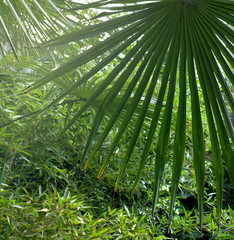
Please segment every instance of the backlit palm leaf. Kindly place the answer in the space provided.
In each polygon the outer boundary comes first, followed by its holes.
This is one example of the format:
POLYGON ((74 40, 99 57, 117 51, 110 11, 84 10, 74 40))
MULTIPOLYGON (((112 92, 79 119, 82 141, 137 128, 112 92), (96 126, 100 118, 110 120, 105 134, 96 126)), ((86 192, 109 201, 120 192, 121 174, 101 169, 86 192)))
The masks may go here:
POLYGON ((18 61, 19 56, 28 56, 28 49, 34 47, 40 43, 47 41, 60 35, 58 34, 69 32, 70 27, 74 26, 75 18, 71 19, 65 17, 62 11, 70 9, 73 6, 68 4, 66 5, 61 0, 53 1, 49 0, 45 1, 39 0, 5 0, 0 2, 0 39, 1 37, 0 52, 3 60, 7 52, 12 51, 18 61))
POLYGON ((220 224, 223 186, 223 159, 227 169, 232 183, 234 186, 234 158, 232 149, 234 140, 233 127, 229 118, 227 107, 234 113, 233 96, 228 86, 234 86, 233 66, 234 40, 233 26, 234 1, 224 0, 159 0, 143 1, 129 0, 125 1, 117 0, 102 0, 86 5, 79 5, 75 10, 95 7, 108 12, 101 15, 109 15, 117 13, 126 13, 98 24, 90 26, 81 30, 75 31, 49 41, 45 46, 52 46, 73 41, 78 41, 108 32, 110 36, 96 44, 33 84, 27 91, 41 86, 101 56, 103 57, 90 71, 85 74, 66 90, 53 104, 89 80, 106 66, 121 53, 125 55, 119 63, 99 85, 66 126, 61 134, 67 130, 89 107, 92 103, 101 97, 103 100, 97 112, 84 153, 81 166, 86 168, 104 141, 124 109, 126 110, 118 131, 98 174, 98 178, 101 177, 130 122, 140 102, 141 106, 138 111, 131 139, 116 182, 115 191, 117 191, 121 179, 127 166, 140 132, 149 107, 153 97, 157 96, 145 146, 133 191, 134 192, 145 164, 157 127, 159 131, 156 153, 155 166, 153 210, 155 210, 167 155, 170 130, 175 94, 179 94, 179 104, 177 113, 172 172, 172 185, 170 221, 172 217, 174 204, 184 158, 186 127, 186 115, 192 114, 192 125, 193 157, 197 186, 198 202, 201 224, 203 220, 205 161, 204 131, 201 115, 201 109, 205 107, 212 149, 214 171, 216 180, 217 194, 218 222, 220 224), (103 119, 109 111, 113 110, 109 121, 93 150, 90 151, 93 139, 103 119), (111 104, 118 99, 118 104, 114 109, 110 109, 111 104), (162 112, 162 124, 158 127, 159 117, 162 112), (189 98, 191 102, 191 108, 185 104, 189 98), (176 85, 179 85, 179 92, 175 91, 176 85), (198 92, 202 90, 202 98, 198 92), (154 93, 157 88, 159 93, 154 93))

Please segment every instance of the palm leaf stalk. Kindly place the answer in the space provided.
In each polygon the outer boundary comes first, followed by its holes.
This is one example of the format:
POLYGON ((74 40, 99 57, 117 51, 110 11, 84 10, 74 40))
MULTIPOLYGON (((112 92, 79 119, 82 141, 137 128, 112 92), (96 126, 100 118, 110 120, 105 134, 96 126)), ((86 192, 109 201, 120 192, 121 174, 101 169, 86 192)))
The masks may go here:
MULTIPOLYGON (((233 126, 230 121, 226 104, 234 113, 233 95, 230 91, 228 84, 234 87, 234 77, 233 73, 234 63, 233 59, 234 47, 233 30, 234 24, 233 20, 234 2, 227 0, 161 0, 157 1, 115 0, 101 0, 93 3, 78 5, 73 11, 92 8, 107 9, 106 16, 117 13, 124 13, 107 21, 78 30, 53 39, 41 46, 48 47, 55 47, 60 44, 91 38, 107 32, 111 35, 103 41, 98 43, 42 78, 24 91, 26 93, 47 83, 58 78, 62 80, 61 76, 82 66, 98 57, 103 56, 102 60, 92 69, 80 78, 42 111, 55 104, 76 88, 88 81, 106 66, 122 52, 125 56, 96 89, 89 98, 75 114, 62 131, 63 134, 90 106, 93 102, 102 97, 103 101, 99 108, 85 148, 80 167, 86 169, 105 140, 121 114, 125 111, 122 123, 103 163, 99 171, 97 178, 101 177, 130 122, 141 99, 144 99, 137 114, 138 118, 132 127, 133 131, 115 186, 116 192, 123 176, 136 143, 156 88, 159 89, 155 106, 148 131, 147 139, 133 189, 132 196, 137 186, 148 156, 157 128, 159 129, 159 136, 156 150, 154 180, 153 207, 153 212, 155 211, 167 156, 168 145, 170 137, 174 98, 178 94, 179 100, 174 141, 172 172, 172 182, 169 225, 173 217, 173 210, 184 158, 186 129, 186 117, 191 111, 192 121, 193 159, 197 186, 198 203, 201 230, 203 223, 205 167, 205 155, 204 132, 201 111, 204 104, 209 129, 214 171, 216 181, 217 211, 218 224, 220 225, 221 216, 223 185, 223 159, 233 186, 234 186, 233 126), (92 142, 111 104, 120 95, 119 103, 110 116, 110 120, 94 148, 92 148, 92 142), (186 104, 188 97, 191 101, 191 110, 186 104), (162 124, 158 124, 160 115, 162 115, 162 124), (179 91, 174 91, 178 83, 179 91), (198 94, 201 89, 202 97, 198 94)), ((100 16, 106 15, 104 11, 100 16)))

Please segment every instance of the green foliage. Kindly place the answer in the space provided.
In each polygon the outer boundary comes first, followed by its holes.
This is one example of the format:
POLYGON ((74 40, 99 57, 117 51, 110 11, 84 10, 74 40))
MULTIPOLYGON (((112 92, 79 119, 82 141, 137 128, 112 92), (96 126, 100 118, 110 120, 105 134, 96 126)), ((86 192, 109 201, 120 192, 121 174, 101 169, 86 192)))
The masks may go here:
POLYGON ((0 76, 0 121, 1 210, 2 238, 68 239, 72 238, 89 239, 196 239, 200 238, 198 218, 205 239, 232 239, 233 199, 233 129, 229 117, 233 112, 233 26, 232 15, 234 7, 233 2, 228 0, 144 1, 129 1, 105 0, 83 5, 77 5, 69 1, 47 1, 41 10, 42 0, 25 0, 15 1, 7 0, 0 3, 1 42, 0 49, 2 66, 0 76), (90 8, 102 9, 100 15, 90 10, 90 8), (150 206, 153 206, 153 221, 151 222, 150 206), (27 48, 42 43, 39 49, 27 48), (217 214, 218 226, 214 223, 217 214), (102 12, 106 7, 109 12, 102 12), (171 231, 168 236, 167 227, 171 231), (15 62, 14 57, 21 62, 15 62), (222 204, 224 209, 221 215, 222 204))
MULTIPOLYGON (((2 180, 0 204, 0 239, 16 239, 20 238, 29 239, 129 239, 199 239, 201 235, 198 230, 198 213, 196 201, 196 191, 193 178, 194 174, 189 143, 185 167, 182 172, 175 208, 175 215, 170 227, 171 233, 167 235, 169 209, 170 183, 171 170, 169 163, 165 167, 165 175, 156 211, 154 215, 154 221, 151 220, 151 212, 153 183, 152 179, 154 149, 152 149, 152 155, 147 164, 132 201, 128 201, 131 195, 131 188, 137 167, 137 161, 130 161, 131 170, 127 170, 127 176, 124 180, 118 192, 114 194, 114 185, 119 164, 124 156, 124 151, 119 151, 110 168, 99 181, 95 181, 98 167, 102 164, 101 160, 108 150, 108 143, 101 150, 90 168, 84 173, 77 168, 77 161, 82 158, 80 152, 85 146, 85 136, 81 137, 84 132, 83 124, 89 129, 91 128, 90 115, 83 119, 72 129, 77 132, 81 130, 79 136, 75 135, 72 131, 68 131, 63 137, 56 142, 50 141, 56 136, 57 126, 63 126, 66 121, 66 105, 58 105, 56 113, 52 108, 44 114, 28 122, 25 118, 14 122, 2 128, 1 141, 1 172, 2 180)), ((24 109, 25 113, 34 112, 38 105, 46 104, 45 97, 49 102, 52 95, 47 96, 46 91, 37 90, 33 95, 18 95, 18 101, 13 102, 10 98, 5 98, 2 102, 5 111, 1 111, 2 117, 6 122, 15 119, 18 109, 24 109), (12 111, 7 111, 8 107, 12 111)), ((214 194, 215 190, 215 181, 212 168, 212 163, 208 161, 206 174, 207 182, 205 194, 204 239, 208 239, 218 233, 218 227, 216 223, 216 211, 214 194)), ((232 223, 234 214, 233 210, 226 204, 222 214, 220 232, 216 239, 230 239, 233 235, 232 223)), ((11 90, 11 94, 23 83, 7 76, 1 83, 2 94, 11 90)), ((145 135, 142 135, 133 156, 140 161, 140 155, 144 149, 145 135)), ((226 201, 231 201, 232 197, 228 191, 231 183, 226 183, 227 194, 226 201)), ((125 137, 124 141, 128 141, 131 131, 125 137)), ((124 143, 121 148, 126 148, 124 143)))
POLYGON ((61 95, 46 107, 43 111, 53 105, 72 92, 76 88, 89 83, 97 74, 121 54, 123 56, 104 79, 94 87, 86 101, 75 113, 67 123, 61 132, 60 136, 85 114, 94 103, 100 101, 86 145, 80 165, 85 171, 109 134, 116 131, 116 135, 110 144, 108 153, 103 160, 97 175, 98 179, 102 177, 105 170, 110 163, 122 140, 131 125, 132 131, 124 157, 120 163, 118 176, 115 185, 116 192, 129 164, 140 134, 142 132, 147 113, 151 111, 150 124, 145 133, 147 135, 144 150, 142 154, 133 191, 134 193, 147 160, 149 152, 156 135, 158 136, 155 159, 153 206, 155 212, 166 162, 168 161, 167 154, 170 138, 173 138, 172 189, 169 220, 173 218, 173 208, 176 198, 176 194, 184 160, 187 116, 192 115, 191 126, 193 163, 197 185, 198 203, 200 214, 201 230, 203 223, 205 172, 205 135, 207 130, 210 139, 214 171, 216 178, 216 187, 218 223, 221 216, 224 172, 223 167, 223 159, 230 179, 234 185, 233 127, 230 121, 224 97, 228 103, 228 107, 233 112, 234 108, 233 97, 228 85, 233 86, 233 29, 232 12, 234 7, 232 1, 205 0, 167 1, 142 1, 137 5, 138 1, 131 1, 105 0, 87 4, 79 4, 74 10, 80 10, 94 8, 107 9, 113 17, 106 21, 95 24, 53 39, 41 45, 47 47, 56 47, 60 44, 90 39, 94 36, 99 36, 99 41, 61 66, 30 86, 25 93, 41 87, 55 79, 59 82, 64 82, 60 77, 95 60, 97 64, 84 74, 73 84, 66 88, 61 95), (177 125, 171 130, 173 116, 177 125), (108 124, 103 123, 107 115, 110 119, 108 124), (97 141, 95 139, 100 131, 103 130, 97 141), (106 38, 101 38, 100 34, 107 34, 106 38), (201 113, 205 110, 205 120, 201 113), (208 124, 208 129, 204 129, 204 125, 208 124), (186 105, 189 98, 191 105, 186 105), (131 124, 134 115, 136 120, 131 124), (176 101, 177 107, 173 109, 176 101), (121 124, 117 126, 119 120, 121 124), (151 103, 156 100, 155 104, 151 103))

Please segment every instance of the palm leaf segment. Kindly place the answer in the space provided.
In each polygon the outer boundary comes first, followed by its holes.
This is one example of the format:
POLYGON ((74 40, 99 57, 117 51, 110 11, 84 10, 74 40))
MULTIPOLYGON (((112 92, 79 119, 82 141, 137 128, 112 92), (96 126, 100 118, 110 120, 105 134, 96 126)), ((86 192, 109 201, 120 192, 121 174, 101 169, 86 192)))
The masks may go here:
POLYGON ((216 179, 217 195, 218 223, 220 223, 223 185, 223 159, 234 187, 234 159, 232 150, 233 138, 233 127, 230 122, 227 107, 234 113, 233 97, 230 89, 234 84, 233 69, 234 65, 233 56, 234 51, 233 44, 233 23, 234 2, 226 0, 183 0, 139 1, 105 0, 78 6, 76 10, 94 7, 108 10, 107 15, 128 12, 128 13, 99 24, 68 34, 50 41, 45 46, 51 46, 72 41, 77 41, 117 29, 110 37, 87 50, 31 86, 32 90, 68 72, 73 70, 106 53, 100 62, 91 70, 84 75, 50 105, 54 104, 68 94, 75 88, 86 82, 122 52, 126 55, 97 88, 93 94, 74 116, 62 132, 66 131, 103 92, 109 86, 109 90, 97 112, 84 153, 81 165, 85 170, 102 144, 128 102, 128 107, 123 118, 122 123, 98 174, 98 178, 100 178, 129 123, 138 105, 141 106, 129 145, 116 182, 115 191, 117 190, 122 177, 136 143, 153 96, 155 97, 155 87, 159 89, 144 150, 140 164, 133 192, 134 192, 147 159, 157 126, 159 131, 155 163, 154 190, 153 211, 155 210, 167 155, 168 146, 175 94, 179 94, 179 104, 177 113, 172 172, 172 186, 170 219, 172 218, 173 208, 184 157, 186 128, 186 114, 192 113, 192 126, 193 158, 196 177, 199 209, 201 224, 203 220, 205 160, 204 132, 201 114, 201 109, 204 105, 207 118, 212 149, 214 171, 216 179), (110 105, 118 95, 122 95, 118 105, 114 110, 109 122, 92 151, 88 154, 93 139, 110 105), (159 118, 162 111, 162 124, 158 126, 159 118), (187 100, 191 101, 191 109, 186 104, 187 100), (179 92, 174 90, 179 84, 179 92), (126 49, 131 46, 130 50, 126 53, 126 49), (198 91, 202 90, 202 97, 198 91))
POLYGON ((5 59, 6 52, 12 51, 18 61, 19 57, 23 55, 25 56, 29 55, 29 49, 35 46, 40 43, 48 40, 57 36, 62 32, 68 32, 68 30, 72 25, 72 21, 64 16, 61 9, 68 9, 72 7, 67 3, 67 6, 61 5, 61 1, 53 1, 49 0, 45 2, 40 0, 21 0, 15 1, 9 0, 5 0, 0 2, 0 36, 1 40, 0 47, 0 55, 4 61, 5 59))

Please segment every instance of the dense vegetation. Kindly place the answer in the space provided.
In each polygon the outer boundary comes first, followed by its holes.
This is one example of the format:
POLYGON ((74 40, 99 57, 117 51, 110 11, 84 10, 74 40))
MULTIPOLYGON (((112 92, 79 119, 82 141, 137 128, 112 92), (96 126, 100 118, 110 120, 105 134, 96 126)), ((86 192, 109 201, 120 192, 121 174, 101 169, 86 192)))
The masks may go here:
MULTIPOLYGON (((204 85, 197 80, 198 102, 190 97, 193 91, 185 80, 185 86, 181 81, 175 84, 174 89, 175 95, 169 104, 171 84, 162 96, 162 87, 167 71, 181 80, 183 68, 180 60, 179 71, 168 70, 167 63, 171 53, 167 52, 158 73, 158 82, 149 94, 152 82, 147 82, 143 96, 137 94, 141 87, 138 69, 142 69, 145 80, 150 67, 144 68, 147 64, 143 53, 135 56, 134 64, 126 62, 129 52, 141 43, 141 38, 130 41, 114 59, 105 61, 105 65, 101 70, 91 73, 104 60, 126 43, 110 50, 108 40, 108 36, 119 36, 119 32, 123 31, 123 39, 129 40, 125 26, 118 25, 102 25, 103 20, 113 21, 117 17, 124 17, 128 21, 129 6, 112 6, 113 13, 103 12, 100 15, 89 7, 101 8, 109 1, 97 1, 86 9, 86 5, 78 5, 77 11, 67 11, 76 5, 69 1, 47 1, 43 7, 47 14, 47 21, 36 7, 44 1, 6 1, 0 3, 0 9, 2 31, 0 81, 0 224, 0 239, 200 239, 202 234, 203 239, 234 239, 234 195, 232 181, 233 152, 228 152, 229 147, 233 148, 233 129, 229 117, 233 112, 233 65, 229 60, 233 49, 229 46, 233 41, 229 34, 233 33, 230 13, 234 8, 232 1, 210 1, 206 4, 199 0, 193 2, 210 11, 221 11, 220 18, 228 24, 219 28, 229 32, 222 40, 226 39, 226 51, 218 44, 220 52, 225 54, 225 64, 221 56, 214 58, 223 66, 221 75, 226 81, 226 87, 219 83, 220 91, 211 87, 212 91, 204 95, 204 85), (202 137, 198 135, 199 143, 195 150, 204 151, 204 175, 194 159, 194 137, 199 131, 193 127, 194 118, 194 105, 200 101, 199 113, 195 116, 201 118, 202 137), (158 126, 149 145, 149 132, 154 114, 154 107, 158 100, 161 95, 163 100, 158 113, 158 126), (128 67, 122 66, 113 81, 98 95, 102 85, 116 70, 122 61, 128 67), (162 159, 164 166, 158 166, 159 173, 163 169, 163 177, 156 178, 158 153, 163 145, 162 159), (120 110, 121 101, 134 80, 138 82, 120 110), (34 49, 29 47, 38 45, 49 40, 48 45, 57 46, 53 50, 43 47, 34 49), (126 116, 139 96, 135 111, 126 123, 126 116), (78 86, 77 82, 90 73, 90 80, 78 86), (213 92, 218 100, 219 110, 215 109, 215 103, 211 99, 213 92), (96 51, 101 48, 102 42, 108 47, 97 56, 96 51), (161 182, 160 191, 155 191, 155 185, 157 181, 161 182), (185 99, 187 112, 185 120, 183 106, 185 99), (125 175, 117 185, 116 180, 121 179, 119 169, 125 175), (226 132, 219 130, 225 121, 226 132), (108 130, 105 140, 100 142, 107 128, 108 130), (183 162, 183 168, 179 169, 174 166, 183 162), (119 116, 113 121, 115 111, 119 111, 119 116), (104 27, 93 30, 93 24, 104 27), (124 125, 124 131, 119 139, 119 133, 124 125), (119 84, 125 80, 123 87, 118 89, 119 84), (220 110, 224 120, 218 118, 220 110), (77 70, 77 60, 82 62, 77 70), (125 73, 135 65, 130 74, 125 73), (83 40, 72 43, 78 37, 83 40), (222 173, 223 159, 226 163, 222 173), (146 157, 145 146, 149 147, 146 157), (223 139, 227 148, 223 149, 223 139), (218 125, 217 134, 213 131, 218 125), (61 39, 55 37, 65 34, 61 39), (109 129, 110 121, 114 125, 109 129), (28 92, 28 85, 33 91, 28 92), (147 106, 148 112, 142 111, 147 106), (224 175, 223 179, 216 178, 224 175), (23 31, 23 24, 27 31, 23 31), (85 38, 96 35, 90 39, 85 38), (224 106, 226 113, 222 112, 224 106)), ((146 1, 146 5, 134 5, 136 14, 152 7, 153 1, 146 1)), ((208 65, 204 63, 204 69, 217 71, 216 65, 208 65)), ((148 23, 143 16, 139 15, 143 25, 148 23)), ((189 79, 191 75, 191 68, 184 79, 189 79)), ((164 19, 163 4, 159 12, 164 19)), ((201 77, 203 68, 195 72, 201 77)), ((172 65, 178 64, 173 56, 172 65)), ((202 57, 212 58, 213 54, 202 57)))

